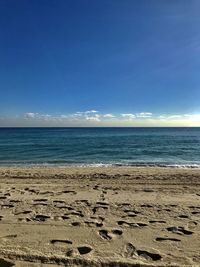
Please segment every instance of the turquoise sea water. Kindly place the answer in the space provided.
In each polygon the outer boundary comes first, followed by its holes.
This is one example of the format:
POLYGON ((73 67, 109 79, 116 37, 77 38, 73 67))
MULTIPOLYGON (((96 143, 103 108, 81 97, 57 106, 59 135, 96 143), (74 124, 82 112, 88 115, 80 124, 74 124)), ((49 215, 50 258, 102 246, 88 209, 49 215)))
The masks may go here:
POLYGON ((200 128, 0 128, 0 165, 53 165, 61 166, 70 164, 75 165, 86 166, 90 165, 97 166, 122 165, 145 166, 154 166, 195 167, 200 167, 200 128))

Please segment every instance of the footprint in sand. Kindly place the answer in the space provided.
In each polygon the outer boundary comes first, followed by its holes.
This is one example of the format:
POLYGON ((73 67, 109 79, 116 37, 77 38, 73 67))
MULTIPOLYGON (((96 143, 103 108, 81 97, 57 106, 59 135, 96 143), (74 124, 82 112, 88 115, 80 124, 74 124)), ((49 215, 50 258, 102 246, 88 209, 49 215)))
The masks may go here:
POLYGON ((98 227, 102 227, 103 225, 103 223, 102 222, 92 221, 84 221, 85 224, 89 227, 95 226, 98 227))
POLYGON ((109 206, 109 203, 98 201, 97 200, 96 204, 102 206, 109 206))
POLYGON ((92 220, 88 221, 84 221, 85 224, 90 227, 94 226, 98 227, 102 227, 104 225, 103 220, 104 222, 105 218, 101 216, 91 216, 90 219, 92 220))
POLYGON ((135 222, 133 223, 121 220, 116 222, 118 223, 117 224, 121 226, 136 227, 143 227, 148 226, 148 224, 141 222, 135 222))
MULTIPOLYGON (((77 256, 77 252, 79 255, 85 255, 90 253, 93 249, 89 246, 83 245, 85 246, 81 246, 77 247, 77 250, 71 249, 67 249, 66 254, 67 257, 77 256)), ((59 240, 59 242, 61 241, 63 240, 59 240)))
POLYGON ((166 208, 161 210, 165 211, 170 212, 173 210, 166 208))
POLYGON ((39 191, 34 189, 28 188, 24 188, 24 191, 28 191, 30 193, 34 194, 38 194, 39 192, 39 191))
POLYGON ((182 219, 189 218, 189 216, 187 215, 182 214, 177 217, 182 218, 184 218, 182 219))
POLYGON ((99 234, 101 237, 102 238, 105 240, 110 240, 114 237, 117 236, 121 236, 123 233, 123 231, 119 229, 114 229, 109 232, 108 230, 102 230, 104 229, 100 230, 99 229, 99 234))
POLYGON ((168 232, 169 230, 170 232, 182 235, 182 234, 187 235, 192 235, 193 233, 193 232, 188 230, 181 226, 172 226, 174 227, 170 227, 166 228, 168 232))
POLYGON ((65 206, 56 206, 58 205, 54 206, 59 209, 68 209, 66 210, 70 211, 75 209, 69 206, 63 205, 65 206))
POLYGON ((54 196, 54 192, 50 191, 42 191, 41 190, 40 195, 47 195, 54 196))
POLYGON ((11 194, 9 193, 5 193, 4 196, 11 196, 11 194))
POLYGON ((177 205, 175 204, 171 204, 168 206, 173 207, 177 207, 177 205))
POLYGON ((150 188, 147 188, 143 189, 143 192, 155 192, 155 190, 150 188))
POLYGON ((64 215, 60 217, 62 218, 60 219, 65 220, 69 220, 71 218, 68 216, 64 215))
POLYGON ((126 210, 122 210, 126 213, 132 213, 137 214, 141 214, 141 212, 133 209, 124 209, 126 210))
POLYGON ((127 245, 126 243, 124 255, 126 257, 133 257, 133 256, 137 257, 141 257, 146 259, 147 260, 154 261, 158 261, 162 259, 162 257, 159 253, 147 251, 148 250, 137 250, 135 246, 133 244, 129 243, 127 245))
POLYGON ((106 230, 101 230, 100 229, 99 234, 103 239, 107 240, 111 240, 113 238, 108 234, 110 233, 106 230))
POLYGON ((189 227, 187 228, 192 228, 192 229, 196 227, 198 223, 195 221, 189 221, 187 225, 189 227))
POLYGON ((99 190, 99 185, 96 185, 92 188, 95 190, 99 190))
POLYGON ((137 250, 138 257, 139 256, 145 258, 146 260, 150 260, 155 261, 161 260, 161 258, 162 258, 160 254, 156 253, 154 253, 144 250, 137 250))
POLYGON ((88 200, 84 199, 82 200, 74 201, 78 204, 83 204, 89 207, 91 206, 91 205, 88 200))
POLYGON ((36 215, 36 216, 32 218, 32 220, 41 222, 45 222, 47 220, 51 218, 52 217, 45 215, 40 214, 36 215))
POLYGON ((32 201, 37 202, 45 202, 49 199, 39 198, 41 199, 35 199, 32 201))
POLYGON ((70 257, 75 256, 74 250, 72 249, 67 249, 66 254, 67 257, 70 257))
POLYGON ((95 206, 92 210, 93 214, 95 214, 100 210, 108 210, 108 208, 109 207, 105 206, 101 205, 103 206, 95 206))
POLYGON ((97 226, 95 227, 103 227, 104 224, 102 223, 98 223, 98 221, 95 225, 97 226))
POLYGON ((10 203, 19 203, 23 201, 18 200, 14 200, 12 199, 11 198, 10 203))
POLYGON ((0 206, 3 208, 14 208, 14 205, 10 204, 4 204, 0 206))
POLYGON ((194 214, 192 215, 200 215, 200 211, 194 211, 190 213, 194 214))
POLYGON ((49 204, 45 203, 34 203, 33 206, 47 206, 49 204))
POLYGON ((164 241, 168 241, 181 242, 181 240, 176 238, 162 237, 158 237, 154 240, 161 242, 164 241))
POLYGON ((77 248, 77 249, 80 255, 84 255, 90 253, 92 250, 92 248, 88 246, 80 246, 78 247, 77 248))
POLYGON ((132 205, 130 203, 126 202, 122 203, 118 205, 121 209, 121 207, 126 207, 132 205))
POLYGON ((81 222, 72 222, 71 225, 74 226, 80 226, 81 224, 81 222))
POLYGON ((10 267, 15 265, 15 263, 4 259, 0 258, 0 266, 5 267, 10 267))
POLYGON ((73 216, 84 217, 83 213, 81 211, 75 212, 77 211, 72 211, 74 212, 67 213, 63 215, 69 216, 73 216))
POLYGON ((111 232, 112 234, 117 235, 119 236, 123 234, 123 231, 119 229, 113 229, 111 232))
POLYGON ((17 234, 12 234, 10 235, 4 236, 1 238, 12 239, 17 237, 17 234))
POLYGON ((137 217, 137 214, 140 214, 141 212, 129 209, 125 209, 124 212, 125 213, 126 213, 125 217, 124 215, 123 218, 128 217, 137 217))
POLYGON ((153 205, 149 204, 142 204, 141 207, 149 208, 153 208, 153 205))
POLYGON ((23 211, 15 213, 13 214, 15 215, 28 214, 29 214, 33 211, 28 210, 27 211, 23 211))
POLYGON ((190 209, 200 209, 200 206, 195 206, 191 205, 193 206, 189 206, 190 209))
POLYGON ((65 194, 66 194, 70 193, 75 195, 76 193, 77 195, 77 192, 73 190, 65 190, 60 193, 65 194))
POLYGON ((68 240, 54 239, 50 240, 50 243, 53 244, 68 244, 72 245, 74 243, 72 241, 68 240))
POLYGON ((125 249, 124 256, 127 257, 131 257, 136 254, 136 249, 131 243, 127 243, 129 244, 126 244, 125 249))

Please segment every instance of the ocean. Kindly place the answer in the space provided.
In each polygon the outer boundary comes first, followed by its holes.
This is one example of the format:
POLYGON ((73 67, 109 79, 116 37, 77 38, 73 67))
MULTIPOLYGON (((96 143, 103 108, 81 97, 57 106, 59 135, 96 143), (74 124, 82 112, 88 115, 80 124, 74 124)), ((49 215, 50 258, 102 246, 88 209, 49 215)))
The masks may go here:
POLYGON ((35 165, 50 166, 63 166, 67 165, 90 166, 160 166, 164 167, 168 166, 175 167, 192 167, 190 168, 200 167, 200 128, 0 128, 0 165, 7 166, 15 166, 22 165, 31 166, 35 165))

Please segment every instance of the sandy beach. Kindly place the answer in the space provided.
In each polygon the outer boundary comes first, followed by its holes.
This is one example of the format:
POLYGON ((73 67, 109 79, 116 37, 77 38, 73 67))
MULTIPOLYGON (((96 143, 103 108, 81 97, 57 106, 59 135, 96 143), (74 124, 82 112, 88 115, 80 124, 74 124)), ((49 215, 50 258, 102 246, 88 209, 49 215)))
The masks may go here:
POLYGON ((20 266, 24 267, 37 266, 51 267, 60 265, 69 266, 200 266, 200 169, 150 168, 115 167, 109 168, 82 168, 78 167, 48 168, 6 168, 0 167, 0 266, 20 266))

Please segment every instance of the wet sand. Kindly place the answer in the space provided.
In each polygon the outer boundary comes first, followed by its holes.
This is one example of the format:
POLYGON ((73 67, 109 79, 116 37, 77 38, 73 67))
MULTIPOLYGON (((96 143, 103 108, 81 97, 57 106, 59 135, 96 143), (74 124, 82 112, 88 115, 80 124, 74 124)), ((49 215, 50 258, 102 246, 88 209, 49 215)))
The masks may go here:
POLYGON ((0 266, 14 266, 29 267, 33 266, 52 267, 60 265, 71 266, 182 266, 200 266, 200 169, 146 168, 127 168, 123 167, 103 168, 6 168, 0 167, 0 266))

